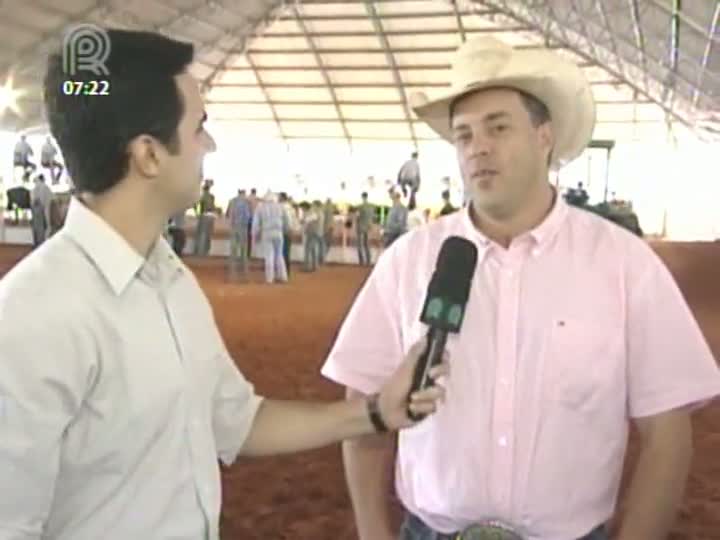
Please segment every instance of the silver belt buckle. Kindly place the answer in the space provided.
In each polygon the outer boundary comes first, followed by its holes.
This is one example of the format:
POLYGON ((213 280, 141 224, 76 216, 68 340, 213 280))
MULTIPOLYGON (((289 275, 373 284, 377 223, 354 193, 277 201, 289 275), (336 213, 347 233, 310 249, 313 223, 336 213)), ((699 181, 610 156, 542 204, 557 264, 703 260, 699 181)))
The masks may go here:
POLYGON ((525 540, 522 536, 511 527, 497 520, 489 520, 479 523, 473 524, 464 529, 457 537, 456 540, 525 540))

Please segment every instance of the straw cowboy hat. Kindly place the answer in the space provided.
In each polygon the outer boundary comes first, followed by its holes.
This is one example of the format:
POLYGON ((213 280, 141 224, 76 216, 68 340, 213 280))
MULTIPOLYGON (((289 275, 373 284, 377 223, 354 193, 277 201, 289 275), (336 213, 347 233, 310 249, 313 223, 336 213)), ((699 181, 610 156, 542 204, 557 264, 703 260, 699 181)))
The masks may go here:
POLYGON ((423 93, 416 93, 411 96, 410 103, 418 118, 426 123, 445 140, 452 142, 449 113, 452 102, 463 95, 482 89, 497 87, 507 87, 521 90, 537 98, 547 106, 551 116, 555 141, 552 157, 553 165, 562 165, 579 156, 591 140, 596 116, 595 104, 590 86, 580 67, 548 49, 516 49, 494 38, 480 37, 466 42, 456 51, 451 68, 451 90, 443 95, 431 100, 423 93))

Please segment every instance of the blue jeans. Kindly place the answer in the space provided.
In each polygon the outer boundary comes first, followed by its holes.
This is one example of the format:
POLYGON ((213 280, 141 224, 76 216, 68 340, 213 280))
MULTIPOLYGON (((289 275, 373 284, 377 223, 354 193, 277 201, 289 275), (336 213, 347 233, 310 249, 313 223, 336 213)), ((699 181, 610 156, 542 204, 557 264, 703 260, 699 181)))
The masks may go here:
POLYGON ((357 244, 358 252, 359 264, 369 266, 371 263, 371 257, 369 248, 368 235, 368 231, 357 231, 357 244))
POLYGON ((311 233, 306 233, 305 238, 305 271, 315 271, 320 263, 320 259, 322 247, 322 238, 319 234, 311 233))
MULTIPOLYGON (((423 522, 415 515, 407 513, 406 517, 401 529, 399 540, 455 540, 458 533, 445 534, 437 532, 432 529, 423 522)), ((602 524, 586 535, 579 538, 578 540, 609 540, 609 536, 604 526, 602 524)))

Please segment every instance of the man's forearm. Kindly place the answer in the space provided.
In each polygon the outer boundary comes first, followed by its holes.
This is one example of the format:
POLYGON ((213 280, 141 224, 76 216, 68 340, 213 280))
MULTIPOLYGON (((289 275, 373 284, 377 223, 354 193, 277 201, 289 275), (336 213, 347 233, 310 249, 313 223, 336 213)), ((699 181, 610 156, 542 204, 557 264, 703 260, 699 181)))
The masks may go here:
POLYGON ((689 439, 678 441, 668 441, 656 444, 648 443, 641 451, 637 466, 630 485, 625 514, 621 523, 617 540, 663 540, 668 537, 684 493, 692 456, 692 446, 689 439))
POLYGON ((286 401, 265 399, 261 405, 240 455, 248 457, 253 456, 276 455, 297 452, 325 446, 346 439, 371 433, 375 430, 369 418, 365 399, 357 399, 327 403, 313 403, 298 401, 286 401))
POLYGON ((390 510, 390 496, 393 477, 397 434, 375 434, 343 442, 343 458, 346 478, 354 512, 359 540, 382 540, 396 537, 392 530, 390 510))

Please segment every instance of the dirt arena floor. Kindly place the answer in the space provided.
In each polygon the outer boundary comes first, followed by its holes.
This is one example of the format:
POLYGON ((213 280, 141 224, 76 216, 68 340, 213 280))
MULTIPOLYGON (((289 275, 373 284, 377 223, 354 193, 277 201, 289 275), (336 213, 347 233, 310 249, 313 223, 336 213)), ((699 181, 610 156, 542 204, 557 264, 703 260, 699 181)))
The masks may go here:
MULTIPOLYGON (((221 260, 188 258, 187 262, 197 274, 215 309, 221 331, 242 372, 255 384, 258 392, 271 397, 284 399, 329 400, 341 398, 343 390, 319 376, 319 370, 342 320, 356 293, 368 274, 359 267, 328 266, 313 275, 294 271, 290 285, 264 286, 257 261, 249 284, 227 284, 221 260)), ((292 456, 258 459, 239 462, 223 473, 224 503, 221 529, 223 540, 356 540, 349 498, 345 486, 339 445, 292 456)), ((716 403, 696 414, 694 421, 696 453, 686 496, 670 540, 720 540, 720 403, 716 403)), ((720 243, 710 244, 660 244, 656 248, 677 279, 704 331, 716 356, 720 355, 720 243)), ((2 247, 0 251, 0 275, 27 252, 24 248, 2 247)), ((634 466, 637 448, 634 435, 626 464, 626 474, 634 466)))

